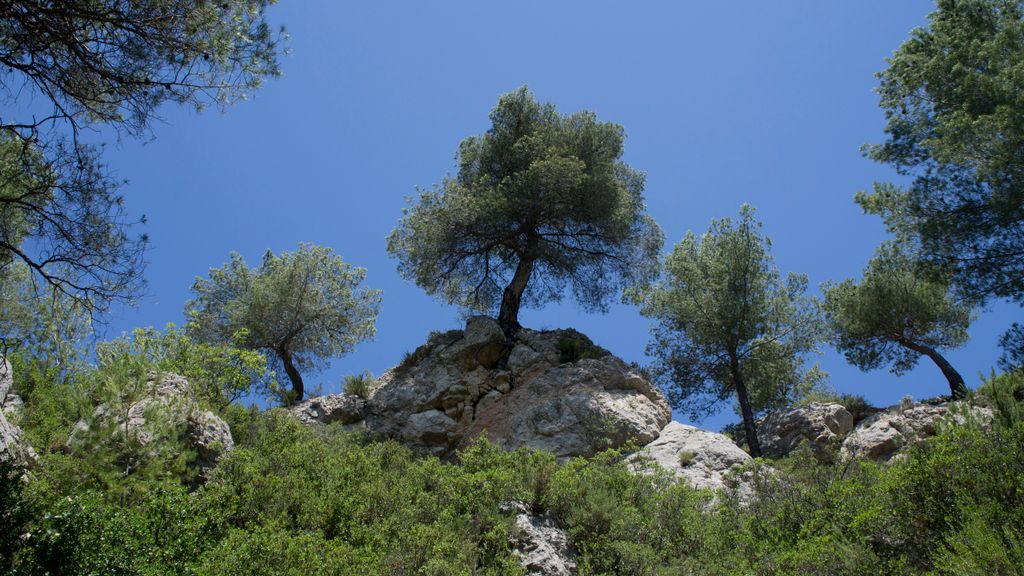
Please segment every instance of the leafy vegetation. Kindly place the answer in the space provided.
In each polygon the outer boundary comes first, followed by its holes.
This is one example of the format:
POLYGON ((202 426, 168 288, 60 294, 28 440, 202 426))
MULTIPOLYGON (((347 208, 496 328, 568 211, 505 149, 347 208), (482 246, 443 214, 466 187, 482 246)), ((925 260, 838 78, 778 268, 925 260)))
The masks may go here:
POLYGON ((888 243, 882 245, 865 270, 863 279, 859 284, 851 280, 823 286, 824 298, 823 308, 832 333, 832 343, 852 365, 867 371, 888 364, 895 374, 902 374, 914 367, 921 356, 927 356, 939 367, 948 382, 953 399, 966 397, 967 389, 963 378, 938 350, 961 346, 968 338, 967 329, 972 319, 971 306, 957 301, 950 292, 949 282, 925 278, 915 271, 911 260, 898 245, 888 243))
POLYGON ((512 515, 502 511, 507 502, 521 502, 535 514, 549 514, 564 526, 572 542, 581 574, 1016 574, 1021 570, 1020 526, 1024 525, 1024 412, 1012 395, 1024 385, 1020 374, 1003 374, 987 380, 984 392, 1011 402, 992 402, 999 416, 991 427, 974 422, 945 426, 938 436, 907 451, 905 457, 887 466, 861 461, 821 463, 805 450, 773 463, 774 473, 755 461, 744 474, 752 475, 754 495, 746 502, 730 489, 716 498, 664 476, 633 473, 618 451, 558 463, 551 454, 522 449, 508 453, 482 439, 461 453, 458 464, 417 457, 396 442, 373 442, 335 426, 311 429, 279 411, 234 414, 238 447, 219 465, 209 483, 190 493, 173 467, 160 476, 130 474, 122 479, 128 497, 116 496, 100 483, 82 481, 78 467, 111 457, 106 451, 43 455, 26 484, 8 467, 0 478, 0 522, 4 527, 0 563, 12 574, 507 574, 523 574, 509 538, 515 534, 512 515))
POLYGON ((145 136, 160 105, 170 102, 201 108, 210 104, 226 106, 259 86, 263 78, 278 75, 278 44, 263 15, 271 0, 226 0, 214 3, 197 3, 191 0, 144 0, 127 3, 108 0, 68 3, 18 0, 6 3, 0 12, 2 104, 6 113, 0 125, 0 270, 15 261, 25 264, 37 278, 91 311, 104 311, 114 301, 132 300, 140 294, 146 236, 133 234, 117 181, 100 161, 99 149, 79 138, 84 129, 110 127, 120 134, 145 136))
MULTIPOLYGON (((565 528, 580 575, 1024 575, 1024 328, 1015 323, 1001 341, 1005 357, 974 394, 938 351, 964 343, 972 307, 995 298, 1023 301, 1021 64, 1024 45, 1024 7, 1016 0, 938 0, 938 11, 894 55, 880 85, 890 138, 867 153, 913 177, 908 189, 882 184, 857 202, 883 218, 899 242, 883 244, 860 280, 825 285, 823 308, 836 348, 863 370, 888 364, 900 374, 926 355, 940 366, 954 395, 992 410, 991 421, 955 403, 935 434, 883 465, 856 459, 816 458, 807 447, 769 463, 759 458, 729 473, 723 492, 698 491, 664 471, 641 475, 630 466, 631 448, 560 462, 550 453, 525 449, 505 451, 482 437, 449 460, 418 456, 407 447, 332 425, 307 427, 283 410, 240 406, 244 398, 279 396, 292 403, 306 394, 300 371, 315 370, 373 335, 381 292, 363 287, 365 271, 351 267, 329 249, 306 244, 249 268, 239 255, 195 284, 186 328, 143 329, 91 346, 93 314, 117 299, 131 299, 139 287, 143 239, 131 239, 116 189, 94 152, 73 139, 83 126, 107 125, 138 136, 162 102, 227 104, 276 72, 276 44, 262 16, 270 0, 11 3, 0 11, 4 82, 7 105, 33 92, 56 106, 53 117, 0 123, 0 335, 22 405, 0 414, 20 426, 37 456, 20 465, 0 461, 0 572, 13 575, 522 575, 515 511, 525 509, 565 528), (157 389, 181 381, 187 377, 192 408, 229 422, 236 448, 200 475, 184 417, 157 389), (292 390, 281 392, 274 367, 283 368, 292 390)), ((563 116, 522 89, 500 97, 488 133, 461 142, 458 175, 415 201, 387 241, 403 275, 446 301, 495 311, 507 336, 516 335, 520 307, 558 301, 569 286, 583 307, 601 310, 621 287, 656 325, 648 350, 657 363, 633 368, 662 382, 674 404, 698 415, 735 395, 751 454, 761 453, 753 419, 769 410, 823 399, 844 404, 857 422, 875 411, 862 396, 824 391, 821 372, 804 364, 822 336, 818 310, 803 275, 780 276, 752 208, 743 206, 738 220, 716 220, 702 237, 689 232, 659 268, 660 231, 643 207, 643 176, 622 162, 624 130, 587 112, 563 116)), ((576 362, 608 354, 583 336, 568 334, 555 344, 561 363, 576 362)), ((620 426, 613 418, 582 418, 577 432, 597 446, 620 426)), ((400 364, 402 370, 459 337, 459 331, 435 335, 400 364)), ((344 378, 345 392, 366 398, 377 384, 369 371, 344 378)), ((699 467, 698 451, 679 452, 680 467, 699 467)))
POLYGON ((690 231, 665 260, 666 279, 629 294, 629 298, 640 306, 640 313, 657 321, 647 353, 656 359, 655 376, 669 391, 669 398, 677 408, 688 409, 696 418, 711 412, 718 403, 736 397, 752 456, 761 455, 755 429, 755 414, 790 404, 815 386, 824 376, 816 369, 803 370, 804 357, 815 350, 821 335, 814 301, 805 296, 807 276, 791 274, 783 281, 770 255, 771 241, 760 233, 761 224, 754 219, 754 209, 744 205, 737 223, 728 218, 713 221, 708 232, 699 237, 690 231))
POLYGON ((275 255, 268 250, 259 268, 249 268, 240 254, 232 254, 231 261, 222 268, 210 270, 208 279, 197 278, 193 287, 196 298, 186 303, 187 333, 196 340, 213 344, 237 342, 238 346, 266 353, 275 365, 281 367, 291 382, 291 391, 283 396, 286 403, 303 400, 305 389, 301 371, 321 370, 329 359, 346 354, 357 344, 373 337, 382 291, 362 286, 366 271, 347 264, 329 248, 304 243, 296 252, 275 255))
POLYGON ((511 337, 519 328, 518 315, 521 305, 536 306, 561 299, 568 285, 583 308, 601 311, 622 286, 651 279, 657 272, 657 254, 663 243, 661 231, 646 211, 643 198, 644 176, 621 161, 625 133, 620 125, 598 121, 592 111, 560 116, 552 104, 538 103, 525 87, 502 96, 490 116, 492 127, 487 133, 462 140, 458 153, 459 172, 455 178, 447 178, 436 190, 423 190, 388 238, 388 252, 399 260, 399 272, 438 298, 477 310, 497 309, 499 325, 511 337))

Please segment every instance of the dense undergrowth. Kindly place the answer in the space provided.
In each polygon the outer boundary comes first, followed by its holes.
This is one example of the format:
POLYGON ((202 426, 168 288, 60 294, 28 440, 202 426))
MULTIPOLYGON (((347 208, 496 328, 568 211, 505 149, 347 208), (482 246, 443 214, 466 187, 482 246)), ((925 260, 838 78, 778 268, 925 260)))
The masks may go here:
MULTIPOLYGON (((677 575, 776 574, 938 574, 977 575, 1024 574, 1024 417, 1013 392, 1024 387, 1020 374, 993 377, 984 389, 998 417, 990 425, 967 418, 885 466, 857 460, 822 465, 805 450, 779 461, 755 461, 745 473, 754 477, 755 496, 747 504, 731 492, 715 497, 662 477, 633 474, 619 451, 559 464, 550 454, 526 450, 506 452, 482 440, 461 454, 458 463, 418 457, 395 442, 377 442, 333 426, 308 429, 279 411, 246 410, 228 403, 219 410, 230 421, 237 445, 204 487, 190 488, 194 479, 179 451, 115 445, 109 436, 96 435, 87 448, 43 450, 25 481, 9 466, 0 477, 0 572, 16 575, 53 574, 402 575, 522 574, 509 539, 514 535, 514 519, 501 504, 520 501, 535 513, 552 515, 564 525, 575 548, 580 574, 677 575), (131 469, 122 468, 126 449, 137 459, 131 469)), ((60 444, 60 432, 83 412, 64 388, 30 387, 22 419, 28 438, 60 444)), ((109 365, 99 371, 128 370, 132 367, 109 365)), ((175 443, 171 430, 160 442, 175 443)))

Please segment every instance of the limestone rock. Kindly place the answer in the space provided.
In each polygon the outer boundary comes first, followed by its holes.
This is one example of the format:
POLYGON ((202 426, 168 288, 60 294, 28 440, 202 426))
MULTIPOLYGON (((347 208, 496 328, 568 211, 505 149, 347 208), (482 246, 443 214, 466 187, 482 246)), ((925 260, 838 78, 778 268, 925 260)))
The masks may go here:
POLYGON ((845 407, 836 403, 812 403, 806 406, 771 414, 757 424, 758 438, 764 456, 777 458, 787 455, 802 443, 806 442, 819 460, 827 460, 842 440, 853 428, 853 416, 845 407))
MULTIPOLYGON (((155 411, 160 411, 171 426, 180 427, 186 445, 197 451, 197 457, 192 463, 198 470, 200 479, 205 481, 220 457, 234 449, 234 444, 228 424, 213 413, 200 408, 188 380, 179 375, 170 373, 158 374, 151 372, 140 400, 128 406, 125 414, 115 413, 111 406, 101 405, 93 411, 92 422, 114 419, 113 434, 131 434, 143 445, 153 442, 157 437, 147 417, 155 411)), ((68 440, 68 445, 73 448, 78 442, 77 436, 91 429, 89 423, 83 420, 76 423, 76 430, 68 440)))
POLYGON ((648 444, 631 458, 631 465, 637 472, 652 472, 656 466, 673 474, 677 479, 684 480, 694 487, 700 489, 722 489, 726 487, 726 477, 728 472, 750 461, 751 457, 726 436, 673 421, 665 426, 656 440, 648 444))
MULTIPOLYGON (((884 410, 861 422, 842 444, 841 452, 844 457, 857 457, 880 461, 889 461, 904 447, 935 435, 942 420, 949 418, 959 420, 963 417, 950 411, 950 403, 934 404, 899 405, 884 410)), ((987 407, 962 405, 981 421, 989 421, 992 417, 992 411, 987 407)))
POLYGON ((13 370, 10 364, 5 357, 0 356, 0 406, 5 412, 10 410, 13 405, 20 405, 21 401, 20 397, 15 393, 13 385, 13 370))
POLYGON ((342 393, 317 397, 306 400, 288 408, 288 412, 304 424, 327 424, 339 422, 343 425, 350 425, 360 422, 364 419, 365 399, 354 395, 342 393))
POLYGON ((26 465, 37 459, 37 455, 33 449, 23 438, 23 431, 11 420, 17 416, 17 409, 21 404, 21 398, 13 391, 13 370, 6 358, 0 357, 0 461, 9 461, 21 466, 26 465))
POLYGON ((592 454, 607 448, 622 446, 631 440, 642 445, 655 440, 664 424, 671 418, 671 410, 655 388, 634 373, 621 361, 611 356, 598 359, 588 359, 530 372, 524 380, 517 380, 511 391, 495 401, 478 414, 463 435, 468 439, 485 432, 491 440, 508 449, 524 446, 549 451, 561 458, 592 454))
POLYGON ((536 516, 529 513, 525 506, 519 503, 503 505, 503 513, 516 513, 515 520, 516 534, 511 538, 511 542, 519 558, 527 576, 572 576, 577 573, 572 551, 567 534, 557 524, 554 519, 548 516, 536 516))
POLYGON ((491 440, 509 449, 524 446, 547 450, 562 458, 592 454, 605 448, 620 446, 631 440, 644 444, 656 438, 672 413, 660 392, 621 361, 574 330, 535 331, 522 329, 512 343, 506 338, 495 320, 487 317, 470 318, 464 330, 435 334, 398 366, 384 373, 365 406, 366 427, 372 434, 399 439, 418 450, 444 457, 486 431, 491 440))
POLYGON ((206 479, 221 457, 235 448, 230 428, 225 421, 210 411, 201 411, 195 410, 187 417, 186 438, 190 446, 198 452, 194 463, 199 469, 201 478, 206 479))

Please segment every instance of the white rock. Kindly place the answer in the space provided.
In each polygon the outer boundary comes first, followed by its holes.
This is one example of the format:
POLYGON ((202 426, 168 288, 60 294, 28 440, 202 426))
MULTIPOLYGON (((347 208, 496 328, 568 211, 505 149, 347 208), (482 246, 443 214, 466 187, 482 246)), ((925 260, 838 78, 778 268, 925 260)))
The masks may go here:
POLYGON ((0 356, 0 461, 9 461, 21 466, 29 464, 37 459, 37 455, 33 449, 23 438, 23 431, 11 420, 18 416, 18 410, 22 402, 20 397, 13 390, 13 369, 5 357, 0 356))
POLYGON ((751 457, 726 436, 673 421, 662 429, 659 437, 631 457, 631 465, 636 471, 650 473, 660 468, 698 489, 722 489, 726 487, 725 479, 728 472, 750 461, 751 457))
POLYGON ((530 514, 523 505, 517 503, 507 507, 516 513, 515 522, 516 533, 511 537, 511 542, 527 576, 572 576, 578 573, 574 559, 574 555, 567 535, 552 518, 545 516, 540 517, 530 514))
MULTIPOLYGON (((845 457, 857 457, 880 461, 889 461, 904 447, 935 435, 944 420, 962 421, 963 417, 950 411, 950 404, 917 404, 908 406, 894 406, 880 412, 862 421, 846 439, 842 445, 841 454, 845 457)), ((983 422, 991 421, 992 411, 985 407, 960 405, 962 410, 969 410, 972 415, 983 422)))
POLYGON ((338 422, 344 425, 350 425, 362 421, 364 417, 365 400, 358 396, 342 393, 311 398, 288 408, 289 413, 303 423, 308 425, 317 424, 327 424, 338 422))
MULTIPOLYGON (((181 426, 186 444, 197 451, 197 458, 191 463, 198 468, 200 480, 205 480, 220 457, 233 450, 234 444, 229 426, 218 416, 201 408, 188 381, 182 376, 170 373, 158 374, 152 373, 145 386, 141 399, 128 406, 125 413, 115 413, 110 406, 100 405, 93 411, 92 422, 113 420, 117 424, 112 427, 112 434, 130 434, 145 446, 157 438, 147 418, 154 411, 160 411, 172 426, 181 426)), ((89 423, 83 420, 78 422, 67 444, 73 448, 79 443, 78 437, 90 429, 89 423)))
POLYGON ((830 454, 834 454, 843 438, 853 429, 853 416, 845 407, 836 403, 812 403, 806 406, 784 411, 773 413, 757 424, 757 432, 762 452, 765 456, 778 458, 787 455, 802 443, 807 443, 818 459, 828 459, 830 454))

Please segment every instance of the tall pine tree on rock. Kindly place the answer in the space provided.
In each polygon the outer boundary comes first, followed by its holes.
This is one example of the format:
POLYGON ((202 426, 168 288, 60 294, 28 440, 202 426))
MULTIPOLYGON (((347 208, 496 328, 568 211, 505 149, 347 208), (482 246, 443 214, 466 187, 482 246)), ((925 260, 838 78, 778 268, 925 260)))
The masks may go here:
POLYGON ((538 103, 525 87, 502 96, 490 116, 492 126, 486 133, 464 139, 458 150, 458 174, 431 190, 422 190, 388 238, 388 252, 399 260, 399 273, 442 300, 477 310, 497 311, 498 322, 509 337, 519 331, 519 308, 561 300, 568 287, 585 310, 603 310, 613 296, 624 287, 653 279, 657 269, 657 256, 663 242, 659 227, 646 213, 643 197, 644 176, 621 161, 625 133, 620 125, 598 121, 592 111, 560 116, 552 104, 538 103))

